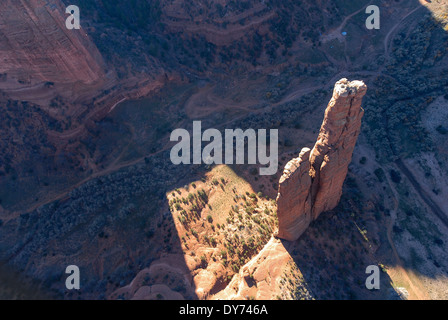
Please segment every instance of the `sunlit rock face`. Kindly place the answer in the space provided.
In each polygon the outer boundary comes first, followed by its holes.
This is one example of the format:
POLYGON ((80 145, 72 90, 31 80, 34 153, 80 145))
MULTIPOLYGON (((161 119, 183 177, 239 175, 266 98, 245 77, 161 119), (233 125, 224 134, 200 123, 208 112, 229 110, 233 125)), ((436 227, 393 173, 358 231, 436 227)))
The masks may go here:
POLYGON ((349 81, 345 78, 338 81, 335 85, 332 98, 327 106, 324 118, 317 141, 313 149, 303 148, 298 158, 293 159, 288 162, 280 179, 277 201, 279 226, 277 237, 292 241, 298 239, 313 220, 317 219, 322 212, 330 210, 337 206, 342 193, 342 188, 361 127, 361 122, 364 112, 360 105, 367 89, 366 85, 361 81, 349 81))

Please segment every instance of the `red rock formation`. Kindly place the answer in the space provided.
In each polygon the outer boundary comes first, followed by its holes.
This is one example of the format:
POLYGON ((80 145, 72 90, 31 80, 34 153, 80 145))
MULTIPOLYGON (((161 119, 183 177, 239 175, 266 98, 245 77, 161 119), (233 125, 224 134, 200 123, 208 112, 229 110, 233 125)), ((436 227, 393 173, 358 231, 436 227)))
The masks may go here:
POLYGON ((283 174, 280 179, 277 203, 279 230, 277 236, 286 239, 293 239, 299 230, 305 230, 309 225, 312 220, 311 210, 310 191, 312 180, 309 174, 310 168, 310 163, 309 161, 311 149, 307 148, 303 148, 298 158, 293 159, 286 164, 283 174), (300 214, 295 213, 300 212, 300 214))
POLYGON ((241 268, 239 272, 232 279, 225 289, 210 298, 214 300, 243 300, 251 297, 257 300, 275 300, 281 292, 281 280, 287 270, 290 269, 287 262, 292 262, 291 255, 279 239, 272 238, 260 252, 241 268))
POLYGON ((82 27, 81 19, 81 29, 68 30, 65 25, 65 21, 68 16, 65 12, 65 6, 60 0, 46 1, 32 0, 28 1, 20 0, 5 0, 0 2, 0 58, 2 62, 0 66, 0 74, 5 75, 0 83, 0 89, 14 89, 32 85, 45 81, 59 83, 74 83, 79 82, 87 84, 91 84, 104 77, 102 56, 82 27))
POLYGON ((327 107, 324 118, 316 144, 311 152, 308 148, 302 149, 299 158, 293 159, 286 165, 279 184, 279 191, 277 199, 279 227, 277 236, 284 239, 293 241, 300 237, 312 221, 316 219, 322 212, 330 210, 337 206, 342 193, 342 186, 346 176, 353 152, 360 130, 362 117, 364 112, 360 105, 367 89, 366 85, 361 81, 354 81, 350 82, 346 79, 342 79, 335 84, 332 98, 327 107))

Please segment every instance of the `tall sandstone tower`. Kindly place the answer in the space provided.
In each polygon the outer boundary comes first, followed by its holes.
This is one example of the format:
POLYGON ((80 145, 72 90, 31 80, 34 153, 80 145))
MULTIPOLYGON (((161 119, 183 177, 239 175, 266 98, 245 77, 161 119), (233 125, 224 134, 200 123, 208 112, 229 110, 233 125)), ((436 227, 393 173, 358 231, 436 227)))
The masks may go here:
POLYGON ((338 81, 335 85, 332 98, 327 106, 324 118, 317 141, 313 149, 303 148, 298 158, 293 159, 286 164, 283 174, 280 179, 277 199, 279 228, 277 237, 287 240, 293 241, 299 238, 313 220, 317 219, 322 212, 333 209, 339 202, 342 192, 342 186, 345 179, 357 139, 360 132, 361 122, 364 112, 360 105, 367 89, 366 85, 361 81, 349 81, 345 78, 338 81))

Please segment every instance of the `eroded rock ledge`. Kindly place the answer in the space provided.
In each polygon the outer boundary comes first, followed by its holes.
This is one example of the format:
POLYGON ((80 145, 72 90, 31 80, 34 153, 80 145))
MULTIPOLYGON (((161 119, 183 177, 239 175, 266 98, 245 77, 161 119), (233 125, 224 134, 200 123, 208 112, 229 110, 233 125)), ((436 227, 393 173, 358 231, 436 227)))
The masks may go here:
POLYGON ((277 237, 287 240, 293 241, 299 238, 313 220, 317 219, 322 212, 330 210, 337 206, 342 193, 342 186, 346 176, 353 152, 361 127, 361 120, 365 111, 361 108, 362 99, 368 87, 361 81, 349 81, 344 78, 335 83, 333 95, 326 109, 324 118, 317 141, 313 149, 303 148, 298 158, 293 159, 288 162, 280 179, 277 200, 279 228, 277 237))

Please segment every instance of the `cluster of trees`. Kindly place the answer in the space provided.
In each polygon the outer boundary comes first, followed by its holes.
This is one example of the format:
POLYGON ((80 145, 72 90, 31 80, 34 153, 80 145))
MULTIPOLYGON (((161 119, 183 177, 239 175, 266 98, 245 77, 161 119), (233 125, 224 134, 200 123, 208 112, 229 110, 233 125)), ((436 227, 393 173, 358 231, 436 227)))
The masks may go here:
POLYGON ((364 124, 364 131, 377 151, 377 156, 384 161, 388 161, 417 152, 433 150, 433 144, 421 122, 421 113, 432 102, 434 98, 445 93, 448 87, 448 70, 441 67, 440 60, 446 58, 445 49, 447 38, 443 31, 431 17, 425 17, 409 35, 401 33, 393 40, 394 46, 390 61, 386 62, 385 74, 378 77, 374 83, 375 90, 369 90, 364 100, 365 115, 364 124))
MULTIPOLYGON (((235 187, 227 191, 233 193, 235 202, 228 214, 225 222, 216 224, 211 213, 207 216, 205 222, 200 219, 202 210, 207 206, 211 206, 208 202, 207 189, 196 189, 185 197, 180 190, 175 190, 169 202, 172 213, 181 222, 185 229, 185 233, 180 238, 187 250, 191 250, 192 257, 196 254, 190 246, 192 242, 187 240, 193 238, 204 246, 219 248, 219 253, 207 258, 204 255, 200 257, 202 268, 206 268, 209 260, 219 261, 233 272, 238 272, 240 267, 262 248, 270 238, 277 222, 275 210, 269 207, 268 203, 261 193, 257 194, 248 192, 241 194, 235 187), (196 207, 199 212, 194 209, 196 207)), ((219 179, 215 178, 209 182, 209 188, 221 187, 226 193, 227 181, 223 178, 219 179)))
MULTIPOLYGON (((53 256, 63 266, 67 260, 85 270, 85 282, 99 282, 89 259, 78 258, 82 250, 82 257, 99 254, 100 241, 104 241, 113 236, 118 246, 122 244, 131 248, 138 247, 142 241, 154 241, 145 236, 156 228, 156 224, 160 217, 154 214, 166 200, 165 196, 168 186, 174 184, 188 173, 180 167, 172 165, 169 159, 169 152, 149 158, 147 163, 131 166, 109 175, 95 178, 72 190, 65 199, 52 202, 8 222, 0 227, 0 259, 6 260, 24 270, 30 263, 34 267, 26 271, 38 278, 42 276, 38 271, 46 267, 47 257, 53 256)), ((107 249, 113 251, 114 258, 105 264, 105 272, 113 272, 117 269, 116 260, 127 264, 127 250, 116 251, 113 247, 107 249)), ((138 270, 135 265, 131 271, 112 280, 129 282, 138 270)), ((59 283, 60 277, 52 281, 59 283)), ((90 294, 86 290, 83 294, 90 294)), ((92 286, 91 290, 97 290, 92 286)))
MULTIPOLYGON (((5 177, 0 187, 0 199, 6 200, 2 204, 7 208, 11 205, 16 205, 15 201, 18 197, 11 194, 14 192, 22 192, 22 188, 29 188, 34 185, 37 190, 44 185, 44 179, 39 180, 36 176, 47 176, 57 170, 54 163, 58 160, 54 155, 56 148, 48 138, 47 134, 48 130, 58 131, 63 127, 67 126, 68 121, 64 123, 43 111, 40 107, 30 102, 12 100, 0 95, 0 111, 2 115, 0 119, 0 177, 5 177), (28 180, 25 185, 20 185, 22 177, 28 180)), ((59 169, 67 169, 74 164, 66 161, 60 163, 59 169)), ((23 193, 21 201, 25 200, 25 193, 23 193)))
MULTIPOLYGON (((295 0, 280 1, 276 0, 266 1, 266 8, 257 11, 239 21, 243 26, 252 20, 274 11, 278 14, 262 24, 270 30, 261 36, 257 27, 248 29, 247 34, 230 45, 218 46, 206 40, 203 33, 193 34, 189 32, 169 32, 163 21, 164 6, 171 5, 159 0, 137 0, 127 1, 121 0, 113 2, 105 1, 78 0, 73 3, 84 8, 85 24, 95 26, 92 35, 96 44, 108 62, 116 68, 120 77, 132 72, 145 72, 152 75, 158 69, 177 68, 181 66, 200 72, 205 72, 209 64, 227 68, 258 65, 263 52, 267 53, 270 63, 276 63, 288 56, 294 42, 301 36, 317 45, 321 33, 329 28, 330 22, 322 12, 325 8, 338 16, 333 23, 340 20, 339 8, 330 3, 317 3, 313 1, 306 1, 299 4, 295 0), (132 70, 128 70, 125 66, 133 66, 132 70)), ((185 15, 185 24, 191 24, 198 19, 216 27, 227 28, 229 22, 222 22, 228 17, 237 15, 253 8, 255 1, 232 1, 224 3, 205 2, 200 6, 196 6, 192 3, 183 3, 181 9, 185 15)))
POLYGON ((242 128, 242 129, 249 128, 257 129, 268 128, 273 129, 281 126, 293 128, 300 128, 300 124, 305 122, 307 114, 313 112, 319 106, 327 103, 331 94, 328 90, 320 89, 303 96, 297 101, 285 103, 276 107, 275 109, 258 114, 250 114, 245 118, 235 123, 235 127, 242 128))
POLYGON ((173 214, 178 212, 178 220, 183 224, 185 228, 188 228, 190 223, 196 222, 200 219, 201 215, 201 211, 205 208, 208 203, 208 196, 204 189, 199 189, 197 192, 189 193, 187 197, 178 198, 173 191, 173 198, 169 202, 170 209, 173 214))

